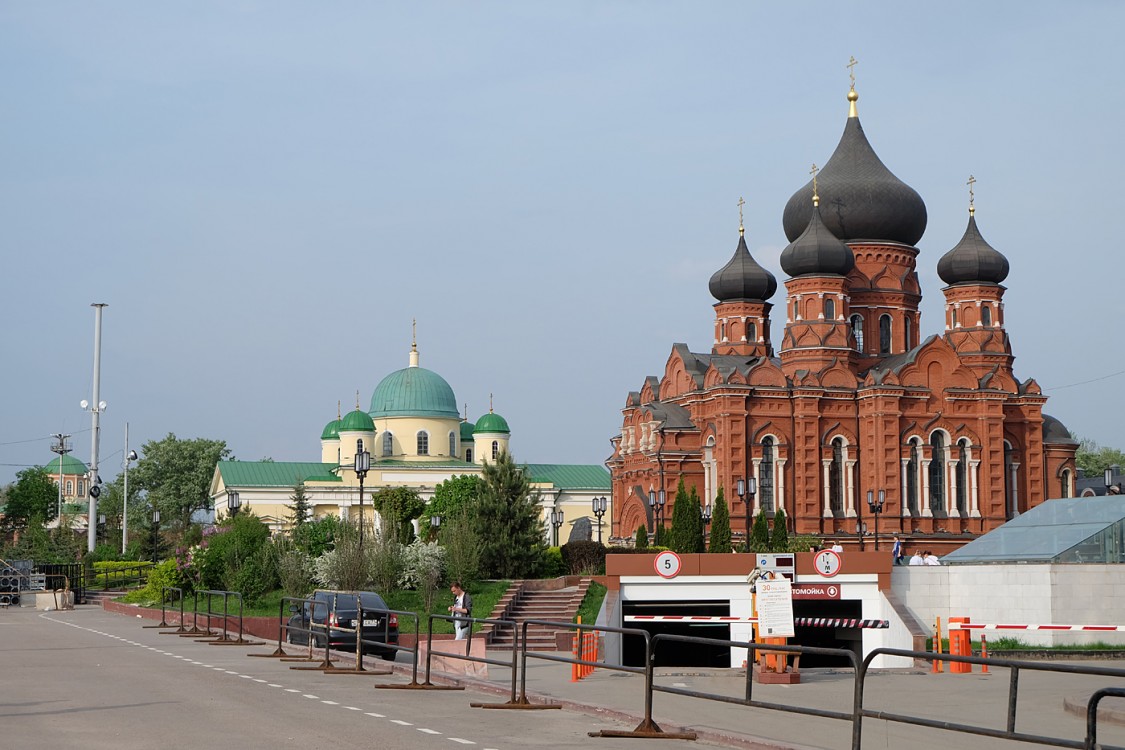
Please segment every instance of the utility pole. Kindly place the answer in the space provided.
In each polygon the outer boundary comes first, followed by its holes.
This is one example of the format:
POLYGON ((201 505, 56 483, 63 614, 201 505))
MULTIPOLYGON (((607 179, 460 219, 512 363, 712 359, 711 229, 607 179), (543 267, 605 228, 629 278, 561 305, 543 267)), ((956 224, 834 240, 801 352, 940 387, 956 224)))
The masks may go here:
POLYGON ((55 441, 51 447, 51 451, 59 454, 58 499, 58 504, 56 521, 61 528, 61 508, 63 497, 63 485, 64 475, 63 470, 64 456, 72 451, 72 449, 69 439, 71 435, 60 433, 53 435, 55 441))
POLYGON ((100 367, 101 345, 102 312, 107 303, 94 303, 90 306, 95 307, 95 325, 92 402, 90 406, 92 418, 92 437, 89 486, 89 500, 87 537, 88 551, 94 552, 97 541, 97 495, 101 493, 98 484, 99 441, 100 435, 100 413, 105 407, 104 402, 100 401, 100 367))

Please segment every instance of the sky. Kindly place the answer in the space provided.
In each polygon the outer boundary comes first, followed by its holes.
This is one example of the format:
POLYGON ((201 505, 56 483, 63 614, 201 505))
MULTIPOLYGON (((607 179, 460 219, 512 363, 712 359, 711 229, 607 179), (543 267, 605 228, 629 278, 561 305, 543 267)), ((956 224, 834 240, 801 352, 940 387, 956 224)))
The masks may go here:
MULTIPOLYGON (((493 407, 512 425, 512 453, 520 462, 601 464, 610 455, 628 393, 662 372, 674 342, 710 352, 714 313, 706 283, 736 249, 740 196, 751 254, 781 280, 782 207, 834 150, 847 118, 848 60, 854 55, 860 119, 877 154, 926 201, 930 223, 919 245, 923 336, 941 332, 943 304, 935 263, 964 233, 971 173, 980 231, 1011 263, 1004 308, 1018 379, 1034 378, 1050 397, 1046 409, 1080 437, 1121 448, 1125 358, 1120 340, 1120 125, 1125 119, 1119 52, 1125 5, 1117 2, 770 3, 762 2, 364 2, 0 3, 0 315, 0 484, 52 459, 50 434, 71 433, 77 459, 91 459, 91 416, 79 404, 92 396, 95 302, 103 303, 101 477, 117 476, 128 422, 131 449, 164 437, 224 439, 238 459, 317 460, 323 425, 369 399, 382 377, 407 365, 414 318, 422 365, 444 376, 473 421, 493 407)), ((774 347, 784 324, 783 287, 774 297, 774 347)))

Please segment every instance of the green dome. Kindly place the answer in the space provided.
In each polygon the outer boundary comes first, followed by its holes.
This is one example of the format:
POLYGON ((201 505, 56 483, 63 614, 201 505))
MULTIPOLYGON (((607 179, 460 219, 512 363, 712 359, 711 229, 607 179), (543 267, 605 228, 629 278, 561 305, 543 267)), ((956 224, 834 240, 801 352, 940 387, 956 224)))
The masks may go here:
POLYGON ((55 475, 59 475, 59 463, 61 458, 63 467, 63 475, 85 475, 88 471, 88 467, 81 461, 69 455, 64 455, 53 459, 44 467, 47 474, 55 475))
POLYGON ((344 416, 339 428, 339 432, 375 432, 375 427, 371 416, 359 409, 357 409, 344 416))
POLYGON ((460 423, 460 439, 462 443, 469 442, 470 444, 473 440, 474 425, 472 422, 464 421, 460 423))
POLYGON ((321 436, 321 440, 327 440, 338 439, 342 420, 336 419, 327 424, 324 429, 321 436))
POLYGON ((477 422, 473 433, 497 433, 510 434, 510 429, 508 424, 502 416, 493 412, 489 412, 480 418, 477 422))
POLYGON ((405 416, 459 418, 454 392, 447 382, 435 372, 416 366, 412 366, 397 371, 385 377, 377 386, 372 396, 369 413, 376 418, 405 416))

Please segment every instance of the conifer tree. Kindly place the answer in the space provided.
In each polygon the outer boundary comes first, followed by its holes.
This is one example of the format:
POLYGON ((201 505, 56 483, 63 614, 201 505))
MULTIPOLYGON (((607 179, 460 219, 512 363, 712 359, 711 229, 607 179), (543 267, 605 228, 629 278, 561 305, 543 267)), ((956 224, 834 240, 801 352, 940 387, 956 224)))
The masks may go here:
POLYGON ((507 452, 503 450, 494 463, 485 462, 479 496, 472 508, 473 523, 478 535, 480 547, 479 566, 484 577, 510 579, 534 577, 543 554, 546 536, 544 524, 540 514, 538 492, 533 492, 524 470, 516 464, 507 452))
POLYGON ((721 486, 716 496, 712 517, 709 552, 716 553, 726 553, 732 551, 732 542, 729 509, 725 500, 724 491, 721 486))
POLYGON ((753 522, 748 552, 765 552, 770 550, 770 535, 769 524, 764 511, 765 510, 761 510, 753 522))
POLYGON ((311 513, 311 509, 310 505, 303 481, 298 479, 293 488, 293 493, 290 497, 289 509, 292 511, 289 517, 293 524, 294 528, 299 527, 306 523, 310 520, 311 513))
POLYGON ((648 549, 648 533, 645 525, 643 524, 638 526, 635 536, 635 549, 648 549))
POLYGON ((785 512, 782 508, 778 508, 774 516, 772 532, 770 540, 770 550, 774 552, 787 552, 789 547, 789 543, 785 512))

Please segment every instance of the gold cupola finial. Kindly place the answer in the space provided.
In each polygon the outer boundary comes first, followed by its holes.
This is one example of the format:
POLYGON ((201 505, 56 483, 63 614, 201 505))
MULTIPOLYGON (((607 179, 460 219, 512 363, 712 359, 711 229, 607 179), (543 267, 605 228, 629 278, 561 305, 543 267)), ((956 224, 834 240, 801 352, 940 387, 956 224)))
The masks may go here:
POLYGON ((337 420, 340 420, 342 417, 341 405, 342 401, 338 400, 338 407, 337 420))
POLYGON ((412 318, 412 343, 409 355, 409 366, 414 368, 419 367, 419 355, 416 340, 416 318, 412 318))
POLYGON ((969 186, 969 212, 971 217, 975 215, 974 194, 973 186, 977 179, 971 174, 966 184, 969 186))
POLYGON ((858 61, 852 55, 848 64, 850 83, 850 89, 847 96, 849 103, 849 118, 854 118, 858 117, 856 102, 858 99, 858 94, 855 90, 855 81, 854 68, 858 61))
POLYGON ((490 393, 489 402, 490 406, 489 407, 489 413, 492 414, 493 412, 493 395, 494 394, 490 393))
POLYGON ((737 203, 739 210, 739 231, 740 237, 744 235, 743 212, 743 206, 745 205, 745 201, 741 195, 737 203))
POLYGON ((819 201, 817 178, 818 168, 814 163, 811 167, 810 174, 812 175, 813 191, 813 199, 814 207, 818 207, 819 201))

